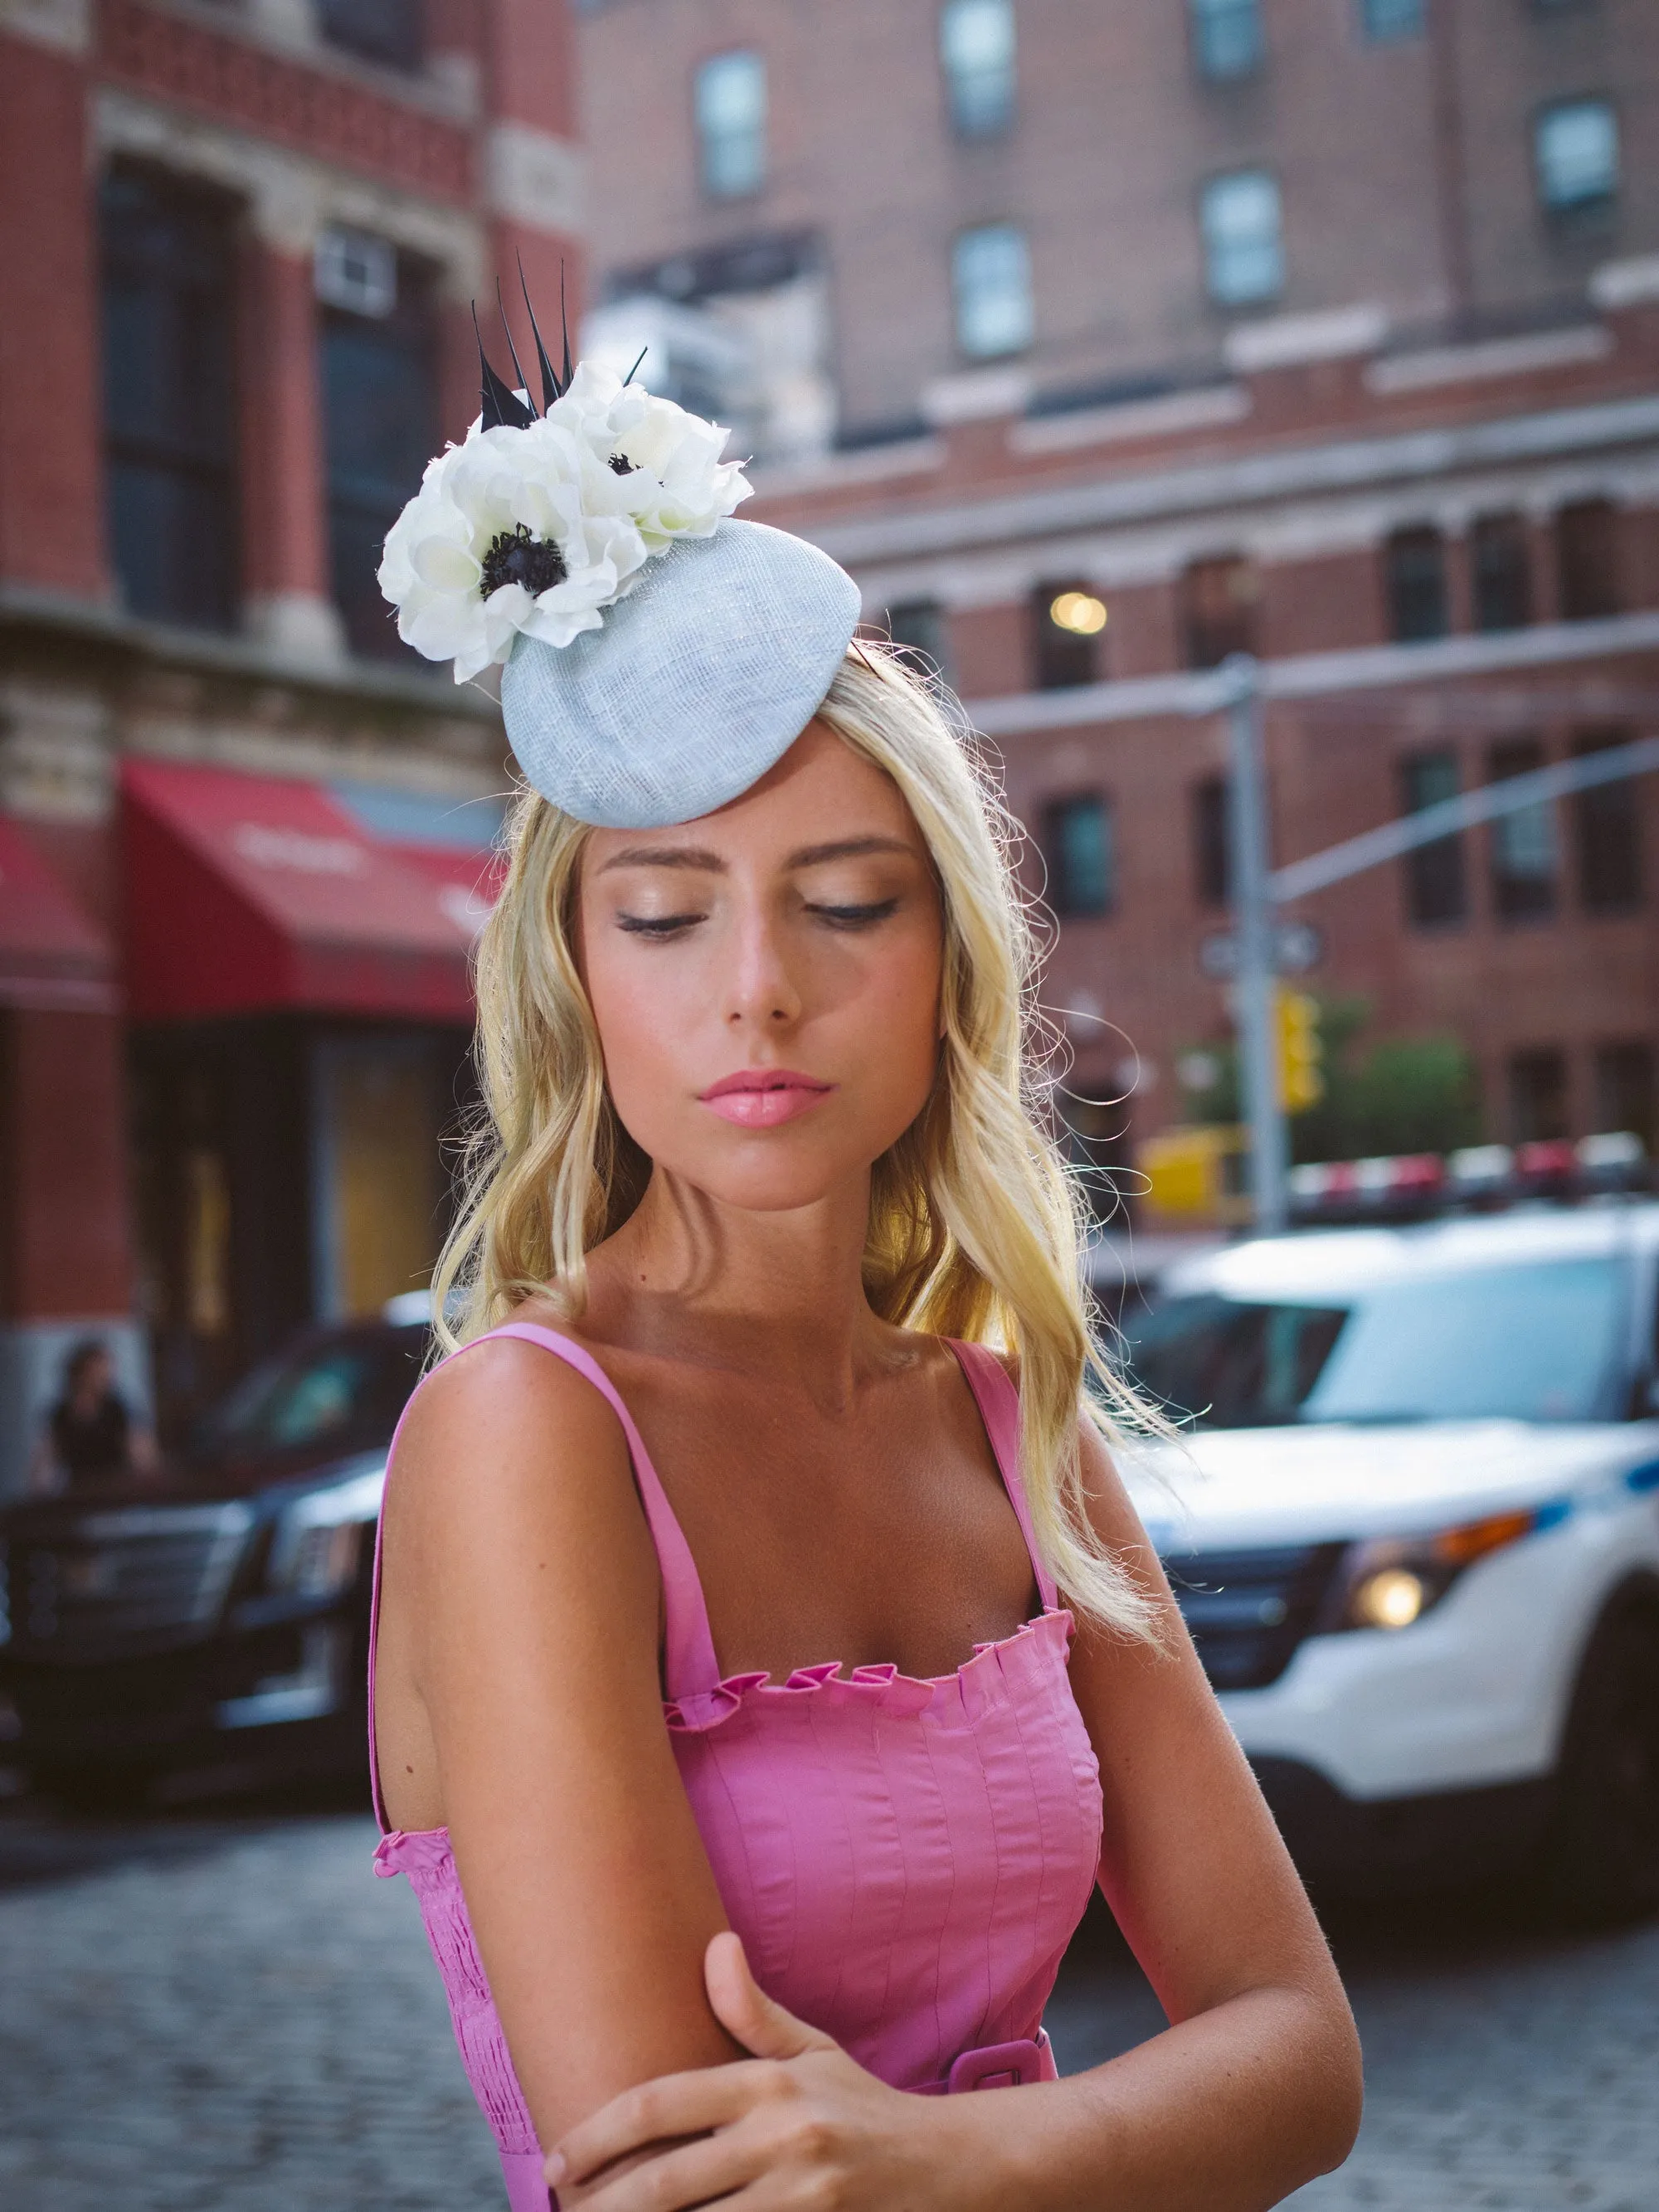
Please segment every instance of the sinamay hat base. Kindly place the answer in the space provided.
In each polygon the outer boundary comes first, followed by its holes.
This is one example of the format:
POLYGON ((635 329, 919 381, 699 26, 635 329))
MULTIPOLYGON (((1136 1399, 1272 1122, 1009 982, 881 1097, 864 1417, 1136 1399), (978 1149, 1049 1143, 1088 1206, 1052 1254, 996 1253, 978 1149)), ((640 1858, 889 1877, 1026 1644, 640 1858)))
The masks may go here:
POLYGON ((604 625, 556 649, 521 635, 501 677, 501 699, 508 739, 526 780, 544 796, 583 823, 605 828, 655 828, 696 819, 740 796, 782 757, 823 701, 861 616, 859 587, 830 558, 805 541, 765 526, 727 519, 707 538, 684 538, 649 564, 631 592, 606 610, 604 625))

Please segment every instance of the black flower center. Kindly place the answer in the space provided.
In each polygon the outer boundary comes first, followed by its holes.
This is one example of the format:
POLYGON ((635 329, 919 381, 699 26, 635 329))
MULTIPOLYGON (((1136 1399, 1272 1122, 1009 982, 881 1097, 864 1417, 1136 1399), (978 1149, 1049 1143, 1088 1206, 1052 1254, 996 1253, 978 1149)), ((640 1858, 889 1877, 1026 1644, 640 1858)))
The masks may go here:
POLYGON ((635 471, 635 465, 621 451, 610 454, 608 465, 611 471, 619 476, 625 476, 635 471))
POLYGON ((532 538, 527 526, 520 523, 513 532, 500 532, 490 544, 483 559, 480 594, 486 599, 495 591, 509 584, 520 584, 535 597, 564 581, 568 571, 557 545, 550 541, 532 538))

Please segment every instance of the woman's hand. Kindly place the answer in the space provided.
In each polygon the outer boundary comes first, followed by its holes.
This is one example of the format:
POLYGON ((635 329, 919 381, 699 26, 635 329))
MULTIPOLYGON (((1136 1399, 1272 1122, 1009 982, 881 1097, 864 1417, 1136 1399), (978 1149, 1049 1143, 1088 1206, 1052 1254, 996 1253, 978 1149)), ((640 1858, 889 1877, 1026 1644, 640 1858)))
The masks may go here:
POLYGON ((704 1972, 711 2008, 723 2026, 754 2058, 659 2078, 622 2094, 567 2135, 547 2160, 546 2176, 565 2207, 586 2212, 670 2212, 717 2203, 757 2212, 844 2208, 844 2212, 921 2212, 935 2206, 962 2212, 994 2200, 981 2157, 952 2158, 952 2131, 932 2101, 895 2092, 857 2064, 830 2038, 806 2026, 764 1995, 753 1980, 739 1937, 723 1932, 708 1944, 704 1972))

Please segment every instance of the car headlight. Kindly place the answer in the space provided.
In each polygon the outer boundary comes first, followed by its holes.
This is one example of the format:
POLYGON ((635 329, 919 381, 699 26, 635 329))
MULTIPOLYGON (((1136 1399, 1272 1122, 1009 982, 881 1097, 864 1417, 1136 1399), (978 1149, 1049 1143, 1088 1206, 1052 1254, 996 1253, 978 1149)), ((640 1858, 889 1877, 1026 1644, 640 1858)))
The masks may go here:
POLYGON ((334 1597, 350 1587, 358 1571, 363 1543, 378 1515, 384 1481, 383 1466, 368 1473, 305 1494, 283 1510, 275 1530, 264 1579, 271 1590, 313 1601, 334 1597))
POLYGON ((1420 1537, 1371 1540, 1352 1546, 1345 1562, 1340 1603, 1333 1626, 1337 1628, 1396 1631, 1409 1627, 1439 1602, 1468 1565, 1559 1520, 1561 1509, 1547 1506, 1497 1514, 1420 1537))

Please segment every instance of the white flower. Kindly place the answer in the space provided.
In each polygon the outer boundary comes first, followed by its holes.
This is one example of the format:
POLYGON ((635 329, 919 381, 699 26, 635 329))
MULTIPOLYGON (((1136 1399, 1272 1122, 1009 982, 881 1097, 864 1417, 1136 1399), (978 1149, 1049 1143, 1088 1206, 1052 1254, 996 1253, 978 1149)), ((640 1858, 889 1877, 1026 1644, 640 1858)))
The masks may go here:
POLYGON ((583 363, 545 417, 524 428, 472 426, 463 445, 450 447, 428 465, 419 490, 388 532, 378 580, 398 612, 399 635, 428 659, 453 660, 456 682, 467 681, 492 662, 506 662, 520 632, 558 648, 602 624, 603 611, 628 592, 648 558, 664 554, 678 537, 708 537, 750 491, 738 464, 720 462, 726 431, 617 379, 613 371, 583 363))

